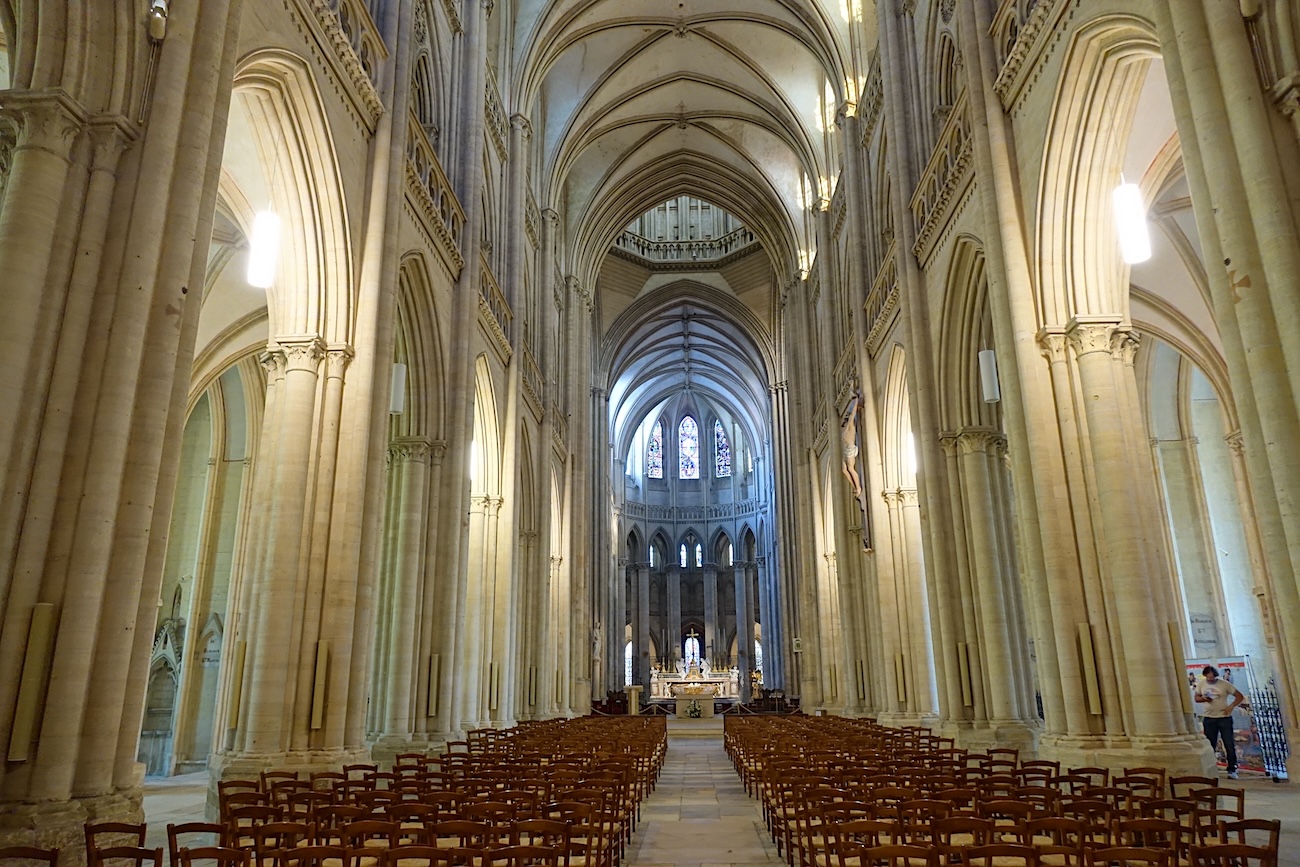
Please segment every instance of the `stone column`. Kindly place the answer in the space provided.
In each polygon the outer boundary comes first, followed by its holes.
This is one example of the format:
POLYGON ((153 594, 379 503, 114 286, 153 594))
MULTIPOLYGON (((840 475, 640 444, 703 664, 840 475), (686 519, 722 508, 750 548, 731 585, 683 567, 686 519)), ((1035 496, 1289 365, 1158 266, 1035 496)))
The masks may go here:
POLYGON ((712 666, 721 658, 721 649, 716 645, 721 639, 721 632, 718 628, 718 569, 715 563, 705 563, 703 579, 704 603, 704 619, 705 623, 702 655, 709 659, 712 666))
POLYGON ((737 660, 736 665, 739 670, 740 681, 739 685, 741 702, 748 702, 751 698, 751 674, 753 669, 754 637, 753 595, 751 590, 757 576, 757 564, 753 561, 745 561, 741 568, 735 569, 737 649, 737 660))
POLYGON ((986 696, 986 719, 999 744, 1016 745, 1027 751, 1034 747, 1033 733, 1028 722, 1027 698, 1019 690, 1020 676, 1027 664, 1025 648, 1018 645, 1015 624, 1018 608, 1013 594, 1017 594, 1010 553, 1003 548, 998 526, 997 503, 994 481, 990 476, 998 457, 1001 435, 993 431, 965 429, 957 438, 959 468, 964 496, 964 508, 958 513, 967 526, 974 597, 978 613, 977 632, 979 639, 980 676, 986 696))
POLYGON ((387 587, 383 645, 387 650, 386 678, 374 688, 383 713, 379 728, 380 738, 373 750, 377 758, 387 762, 410 743, 418 715, 415 706, 416 687, 415 678, 421 659, 417 652, 419 633, 418 617, 421 585, 420 565, 425 555, 427 488, 430 442, 422 436, 394 439, 389 445, 391 483, 395 496, 390 504, 385 575, 380 578, 387 587))
POLYGON ((257 467, 257 472, 270 474, 270 513, 259 517, 267 522, 261 574, 253 576, 257 586, 249 631, 244 684, 246 691, 238 742, 243 750, 256 753, 273 753, 286 749, 290 720, 286 718, 286 705, 293 706, 295 696, 286 696, 286 685, 297 682, 296 652, 292 639, 296 612, 302 603, 298 596, 303 545, 307 533, 306 516, 318 379, 324 351, 318 339, 278 343, 270 352, 282 356, 284 375, 279 401, 281 424, 269 464, 257 467))
POLYGON ((443 637, 456 634, 454 585, 444 572, 439 554, 442 549, 440 543, 439 498, 437 492, 441 491, 446 441, 434 441, 429 444, 429 461, 424 545, 425 559, 422 565, 418 628, 419 632, 415 724, 417 740, 428 741, 431 734, 447 732, 449 694, 445 682, 443 637))
POLYGON ((667 671, 681 655, 682 618, 681 603, 681 587, 683 575, 680 569, 668 569, 666 577, 667 589, 667 607, 665 627, 663 632, 665 643, 661 657, 661 662, 667 671))
POLYGON ((637 619, 634 632, 638 639, 635 649, 634 668, 634 682, 647 686, 650 681, 650 658, 651 652, 650 629, 650 572, 647 563, 638 563, 635 569, 637 598, 637 619))
POLYGON ((1206 745, 1190 734, 1182 710, 1183 671, 1175 666, 1167 630, 1169 613, 1163 609, 1160 582, 1169 582, 1168 565, 1149 555, 1156 543, 1144 515, 1155 492, 1153 483, 1124 470, 1142 464, 1126 434, 1121 377, 1133 375, 1125 359, 1135 351, 1136 338, 1116 322, 1075 319, 1066 333, 1078 365, 1078 379, 1087 425, 1087 442, 1093 467, 1109 598, 1114 605, 1116 666, 1114 675, 1119 684, 1126 731, 1134 748, 1140 744, 1144 754, 1171 768, 1193 769, 1203 766, 1206 745))

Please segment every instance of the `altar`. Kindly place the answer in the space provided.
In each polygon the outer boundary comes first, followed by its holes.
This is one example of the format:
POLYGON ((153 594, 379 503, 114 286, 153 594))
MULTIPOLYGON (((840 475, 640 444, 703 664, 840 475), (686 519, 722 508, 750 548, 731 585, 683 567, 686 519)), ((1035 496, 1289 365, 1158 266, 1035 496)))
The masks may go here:
POLYGON ((674 671, 664 671, 658 665, 651 671, 650 700, 676 700, 680 705, 682 701, 698 700, 702 706, 716 700, 735 701, 739 699, 739 671, 734 669, 718 672, 711 669, 707 661, 691 660, 689 664, 685 661, 679 661, 674 671))

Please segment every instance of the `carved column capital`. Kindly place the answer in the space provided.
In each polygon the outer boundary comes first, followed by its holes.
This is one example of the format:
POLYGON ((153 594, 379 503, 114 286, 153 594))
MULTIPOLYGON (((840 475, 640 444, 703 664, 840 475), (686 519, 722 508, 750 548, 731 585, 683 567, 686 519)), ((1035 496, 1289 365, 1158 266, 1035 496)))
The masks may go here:
POLYGON ((510 118, 510 123, 513 130, 519 131, 525 140, 531 139, 533 132, 533 127, 530 119, 525 115, 521 113, 515 113, 510 118))
POLYGON ((60 89, 29 91, 6 94, 0 104, 0 114, 11 122, 16 132, 15 151, 30 149, 45 151, 63 160, 69 160, 73 142, 87 121, 87 113, 70 95, 60 89))
POLYGON ((114 174, 120 156, 139 136, 139 127, 126 117, 118 115, 101 115, 91 120, 86 126, 91 142, 91 171, 103 171, 114 174))
POLYGON ((328 347, 325 352, 327 374, 328 378, 342 379, 345 371, 355 354, 353 349, 345 344, 335 344, 328 347))
POLYGON ((958 455, 958 434, 954 433, 944 433, 940 435, 939 443, 946 456, 951 457, 958 455))
POLYGON ((968 428, 962 430, 957 437, 958 448, 963 455, 978 454, 993 455, 999 453, 1005 444, 1005 438, 1000 431, 981 428, 968 428))
POLYGON ((1064 330, 1057 326, 1049 326, 1040 330, 1037 335, 1040 351, 1049 364, 1065 363, 1066 358, 1066 336, 1064 330))
POLYGON ((559 219, 558 211, 553 208, 546 208, 541 210, 541 215, 544 220, 550 223, 557 223, 559 219))
POLYGON ((441 464, 445 456, 448 443, 444 440, 436 440, 430 442, 430 447, 429 451, 431 463, 435 467, 441 464))
POLYGON ((318 371, 321 360, 325 357, 326 351, 324 344, 318 337, 280 338, 276 342, 285 359, 286 371, 302 370, 314 372, 318 371))
POLYGON ((1066 334, 1070 346, 1076 356, 1081 357, 1092 353, 1105 352, 1114 355, 1116 338, 1120 328, 1119 322, 1111 318, 1091 318, 1078 317, 1072 319, 1067 329, 1066 334))
POLYGON ((282 377, 285 369, 285 355, 279 347, 269 347, 259 354, 258 361, 264 372, 268 383, 273 382, 282 377))
POLYGON ((1243 434, 1239 428, 1225 435, 1224 440, 1235 455, 1239 456, 1244 455, 1245 444, 1243 434))
POLYGON ((391 440, 388 446, 388 453, 394 462, 424 462, 428 459, 430 452, 430 442, 424 437, 404 437, 391 440))

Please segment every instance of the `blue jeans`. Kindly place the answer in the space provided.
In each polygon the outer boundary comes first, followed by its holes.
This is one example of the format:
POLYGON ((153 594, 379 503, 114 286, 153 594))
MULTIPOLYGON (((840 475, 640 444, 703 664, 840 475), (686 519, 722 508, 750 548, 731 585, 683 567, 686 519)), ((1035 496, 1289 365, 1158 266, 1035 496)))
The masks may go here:
POLYGON ((1203 731, 1212 748, 1216 747, 1217 741, 1221 738, 1223 742, 1227 763, 1227 770, 1231 772, 1237 770, 1237 757, 1233 729, 1233 722, 1231 716, 1220 718, 1203 717, 1203 731))

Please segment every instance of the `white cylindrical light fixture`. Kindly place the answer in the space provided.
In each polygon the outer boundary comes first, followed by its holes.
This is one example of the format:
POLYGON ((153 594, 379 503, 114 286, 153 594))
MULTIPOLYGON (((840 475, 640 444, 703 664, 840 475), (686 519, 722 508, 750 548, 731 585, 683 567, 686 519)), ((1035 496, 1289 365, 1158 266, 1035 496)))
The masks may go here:
POLYGON ((406 396, 406 375, 407 367, 404 363, 396 362, 392 365, 392 379, 390 397, 390 414, 401 415, 404 411, 406 396))
POLYGON ((979 370, 983 399, 985 403, 997 403, 1000 399, 1000 389, 995 351, 991 349, 985 349, 978 353, 979 370))
POLYGON ((1151 258, 1151 244, 1146 219, 1146 210, 1141 191, 1137 184, 1121 183, 1113 192, 1114 217, 1122 255, 1126 263, 1133 264, 1144 262, 1151 258))
POLYGON ((261 288, 268 288, 273 284, 277 267, 280 244, 280 220, 276 214, 268 209, 258 213, 254 219, 250 241, 248 261, 247 281, 250 285, 261 288))

